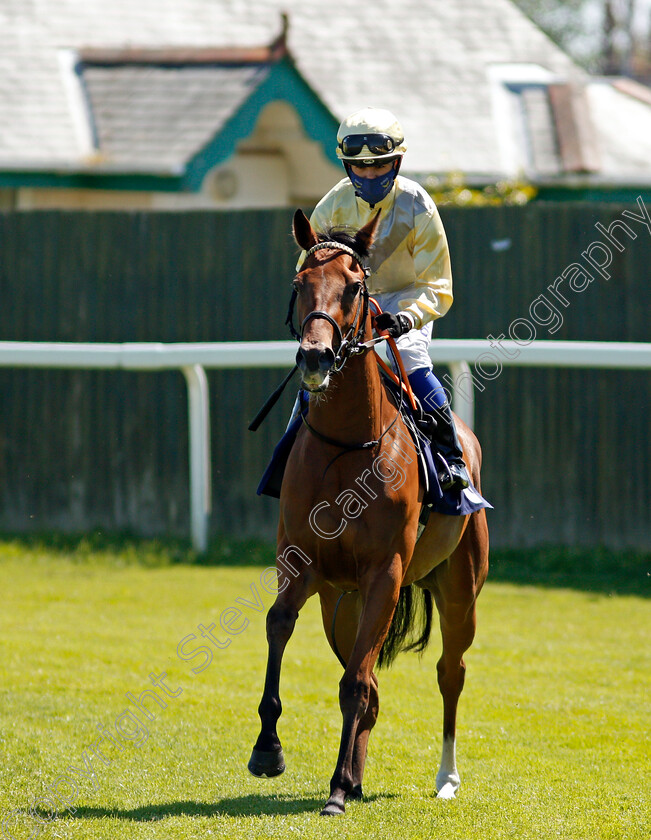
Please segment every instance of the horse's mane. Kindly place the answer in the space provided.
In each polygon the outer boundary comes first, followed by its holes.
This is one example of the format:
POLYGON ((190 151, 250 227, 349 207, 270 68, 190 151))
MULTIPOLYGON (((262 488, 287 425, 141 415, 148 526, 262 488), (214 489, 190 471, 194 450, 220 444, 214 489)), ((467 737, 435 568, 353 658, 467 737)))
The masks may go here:
POLYGON ((358 253, 360 257, 364 258, 368 256, 369 251, 368 247, 361 242, 356 240, 356 230, 347 225, 341 225, 337 226, 330 226, 326 228, 321 232, 316 233, 319 242, 334 242, 345 245, 358 253))

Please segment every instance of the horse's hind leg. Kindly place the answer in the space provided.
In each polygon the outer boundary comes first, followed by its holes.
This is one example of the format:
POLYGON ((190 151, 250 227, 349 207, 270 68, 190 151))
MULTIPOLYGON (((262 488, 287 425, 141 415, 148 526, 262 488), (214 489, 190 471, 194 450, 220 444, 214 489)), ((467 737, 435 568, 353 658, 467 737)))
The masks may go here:
POLYGON ((312 593, 306 574, 302 574, 297 578, 283 577, 278 580, 289 581, 289 585, 280 592, 267 615, 268 660, 263 694, 258 710, 261 721, 261 730, 248 764, 249 771, 254 775, 260 777, 271 777, 279 775, 285 770, 284 756, 276 728, 282 709, 279 693, 280 674, 283 654, 286 646, 293 632, 299 611, 312 593))
POLYGON ((439 566, 427 582, 435 598, 440 617, 443 651, 437 666, 439 688, 443 699, 443 742, 441 763, 436 780, 438 798, 449 799, 455 796, 460 784, 460 779, 456 765, 456 722, 458 702, 464 683, 466 667, 462 656, 471 645, 474 638, 476 626, 476 599, 485 580, 488 567, 488 536, 484 511, 473 515, 458 547, 447 561, 439 566))

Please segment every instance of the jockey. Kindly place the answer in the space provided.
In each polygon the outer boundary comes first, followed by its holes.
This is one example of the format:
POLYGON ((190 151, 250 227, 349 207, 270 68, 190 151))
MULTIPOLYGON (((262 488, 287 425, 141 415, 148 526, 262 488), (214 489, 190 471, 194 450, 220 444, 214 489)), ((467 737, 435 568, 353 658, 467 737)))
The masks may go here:
POLYGON ((348 175, 334 186, 317 205, 309 221, 316 230, 324 230, 330 226, 363 227, 379 209, 380 219, 369 260, 372 272, 368 281, 369 291, 384 311, 376 319, 376 327, 394 337, 412 388, 424 409, 435 416, 434 447, 447 462, 449 470, 438 471, 442 489, 461 489, 468 486, 469 480, 450 408, 443 387, 433 372, 428 350, 432 335, 433 321, 445 315, 453 302, 450 257, 445 232, 433 199, 419 184, 398 174, 406 148, 402 129, 392 112, 368 107, 349 115, 341 124, 337 136, 337 153, 348 175))

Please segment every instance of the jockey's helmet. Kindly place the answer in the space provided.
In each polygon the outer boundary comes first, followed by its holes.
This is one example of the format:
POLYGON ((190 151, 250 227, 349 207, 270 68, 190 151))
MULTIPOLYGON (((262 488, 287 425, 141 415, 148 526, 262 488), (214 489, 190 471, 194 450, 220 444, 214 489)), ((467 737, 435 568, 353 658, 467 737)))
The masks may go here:
POLYGON ((341 123, 337 135, 337 155, 343 162, 360 166, 376 165, 380 162, 389 162, 401 158, 406 151, 403 132, 399 122, 390 111, 378 108, 366 107, 350 115, 341 123))

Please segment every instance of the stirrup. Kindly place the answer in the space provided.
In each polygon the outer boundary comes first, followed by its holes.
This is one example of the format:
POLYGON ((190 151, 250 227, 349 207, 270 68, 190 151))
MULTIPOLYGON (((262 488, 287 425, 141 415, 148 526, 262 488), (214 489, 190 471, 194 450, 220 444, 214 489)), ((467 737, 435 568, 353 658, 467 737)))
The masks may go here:
POLYGON ((454 463, 449 464, 439 451, 436 455, 442 467, 437 473, 440 485, 443 491, 457 488, 462 490, 468 487, 470 482, 466 472, 465 463, 463 466, 454 463))

